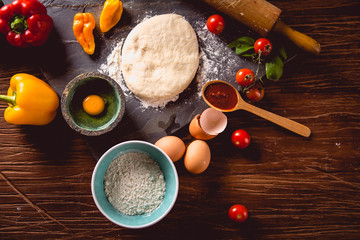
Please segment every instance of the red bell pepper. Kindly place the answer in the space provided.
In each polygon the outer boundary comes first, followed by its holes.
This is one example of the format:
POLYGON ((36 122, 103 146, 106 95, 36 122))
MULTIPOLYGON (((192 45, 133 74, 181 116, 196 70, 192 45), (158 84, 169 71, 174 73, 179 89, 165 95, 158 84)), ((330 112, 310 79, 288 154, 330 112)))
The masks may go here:
POLYGON ((9 43, 17 47, 39 46, 43 44, 47 39, 53 27, 53 21, 51 17, 47 15, 47 11, 45 6, 37 0, 16 0, 9 4, 8 4, 0 8, 0 32, 6 35, 6 37, 9 43))

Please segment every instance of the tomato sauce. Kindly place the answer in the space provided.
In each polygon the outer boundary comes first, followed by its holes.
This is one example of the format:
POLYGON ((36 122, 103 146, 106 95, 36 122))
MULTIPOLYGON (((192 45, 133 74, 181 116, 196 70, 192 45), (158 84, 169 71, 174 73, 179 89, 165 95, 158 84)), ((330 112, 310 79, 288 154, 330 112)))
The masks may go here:
POLYGON ((233 109, 236 105, 238 101, 236 91, 233 87, 228 85, 228 84, 220 82, 215 83, 211 84, 205 88, 204 94, 206 99, 206 100, 214 106, 220 109, 227 110, 233 109))

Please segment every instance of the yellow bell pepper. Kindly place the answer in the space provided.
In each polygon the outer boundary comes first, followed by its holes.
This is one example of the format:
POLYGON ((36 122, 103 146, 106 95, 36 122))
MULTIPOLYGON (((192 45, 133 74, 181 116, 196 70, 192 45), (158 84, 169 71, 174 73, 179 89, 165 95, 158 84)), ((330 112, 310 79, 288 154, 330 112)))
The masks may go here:
POLYGON ((92 14, 90 13, 78 13, 74 16, 73 27, 73 31, 76 38, 82 47, 85 52, 89 55, 93 55, 95 48, 95 42, 93 32, 94 27, 95 29, 95 20, 92 14))
POLYGON ((0 95, 0 100, 8 103, 9 104, 4 113, 5 120, 9 123, 19 125, 45 125, 53 121, 56 115, 59 104, 59 100, 55 91, 45 82, 31 75, 23 73, 20 73, 13 76, 10 81, 10 86, 6 95, 0 95))
POLYGON ((122 15, 123 11, 123 5, 121 1, 117 0, 106 0, 104 4, 104 6, 100 16, 100 28, 101 32, 107 32, 118 23, 122 15))

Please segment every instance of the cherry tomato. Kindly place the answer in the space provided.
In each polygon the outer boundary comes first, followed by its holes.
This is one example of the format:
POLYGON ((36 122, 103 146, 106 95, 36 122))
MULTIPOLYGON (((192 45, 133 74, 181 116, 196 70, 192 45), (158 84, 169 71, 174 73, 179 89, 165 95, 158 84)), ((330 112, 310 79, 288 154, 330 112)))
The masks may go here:
POLYGON ((215 14, 215 15, 210 16, 207 21, 207 27, 209 31, 215 34, 218 34, 222 32, 225 26, 225 22, 223 18, 219 15, 215 14))
POLYGON ((241 129, 237 129, 239 130, 235 130, 232 135, 231 138, 232 143, 237 147, 242 149, 247 147, 250 143, 250 137, 248 133, 245 130, 241 129))
POLYGON ((248 217, 248 212, 245 206, 244 206, 240 204, 236 204, 232 206, 231 206, 229 210, 228 215, 230 219, 236 222, 240 222, 240 223, 245 221, 248 217))
POLYGON ((246 91, 246 97, 252 102, 257 102, 261 100, 264 96, 264 88, 256 84, 256 85, 252 87, 247 90, 246 91))
POLYGON ((249 86, 254 83, 255 79, 255 75, 253 71, 249 69, 244 68, 239 70, 236 75, 236 79, 237 83, 241 86, 249 86))
POLYGON ((272 44, 269 39, 264 38, 260 38, 255 42, 254 47, 254 49, 257 54, 260 54, 260 51, 262 56, 266 56, 270 54, 272 49, 272 44))

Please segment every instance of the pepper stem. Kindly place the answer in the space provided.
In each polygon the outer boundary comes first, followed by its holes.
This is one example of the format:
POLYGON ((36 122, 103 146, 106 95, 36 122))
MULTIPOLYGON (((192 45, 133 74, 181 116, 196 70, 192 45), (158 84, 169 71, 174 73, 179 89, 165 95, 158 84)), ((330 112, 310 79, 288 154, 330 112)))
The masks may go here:
POLYGON ((25 17, 21 15, 15 15, 12 19, 10 23, 10 27, 12 31, 18 34, 22 34, 24 31, 28 29, 28 25, 25 17))
POLYGON ((14 96, 2 95, 0 95, 0 101, 2 101, 10 104, 14 106, 15 104, 16 106, 16 100, 15 102, 16 98, 16 94, 12 95, 14 96))

